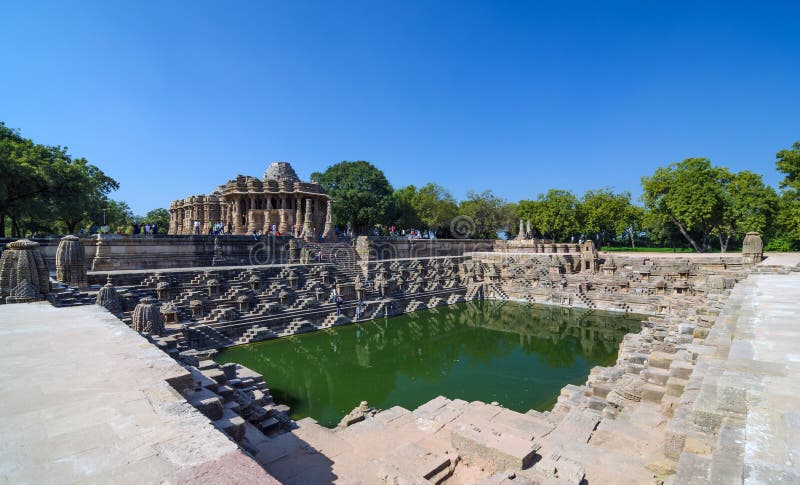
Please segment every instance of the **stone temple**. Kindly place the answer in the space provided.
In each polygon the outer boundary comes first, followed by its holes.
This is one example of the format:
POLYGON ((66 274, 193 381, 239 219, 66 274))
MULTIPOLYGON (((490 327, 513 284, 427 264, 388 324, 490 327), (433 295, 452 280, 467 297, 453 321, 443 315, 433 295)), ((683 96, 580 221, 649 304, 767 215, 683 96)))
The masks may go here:
POLYGON ((226 229, 230 226, 232 234, 251 234, 255 232, 271 233, 273 226, 282 234, 313 239, 322 232, 327 237, 332 237, 331 211, 332 200, 324 191, 320 184, 301 181, 289 162, 274 162, 269 165, 262 179, 240 175, 224 184, 208 195, 197 195, 173 201, 170 205, 170 224, 168 233, 174 235, 189 235, 195 233, 195 221, 199 222, 199 234, 207 234, 209 224, 222 222, 226 229))

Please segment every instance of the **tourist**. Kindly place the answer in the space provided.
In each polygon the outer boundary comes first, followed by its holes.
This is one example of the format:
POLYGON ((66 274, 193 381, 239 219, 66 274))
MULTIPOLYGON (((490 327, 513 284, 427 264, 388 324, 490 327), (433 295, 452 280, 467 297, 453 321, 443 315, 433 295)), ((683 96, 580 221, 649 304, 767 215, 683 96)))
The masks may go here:
POLYGON ((359 303, 356 308, 355 311, 355 319, 356 321, 360 320, 361 314, 361 304, 359 303))
POLYGON ((232 226, 231 222, 228 222, 227 229, 227 234, 230 235, 232 234, 232 226))
POLYGON ((343 301, 342 298, 337 296, 335 299, 335 301, 337 309, 337 316, 341 315, 341 309, 343 301))
POLYGON ((153 235, 157 235, 158 233, 157 225, 155 224, 154 223, 151 227, 151 232, 153 235))

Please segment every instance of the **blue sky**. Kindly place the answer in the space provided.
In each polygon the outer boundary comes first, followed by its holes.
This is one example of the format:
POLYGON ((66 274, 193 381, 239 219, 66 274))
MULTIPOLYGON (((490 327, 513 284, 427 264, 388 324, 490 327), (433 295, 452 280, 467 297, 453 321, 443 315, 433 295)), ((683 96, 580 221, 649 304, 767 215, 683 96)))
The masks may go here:
POLYGON ((40 143, 67 145, 74 156, 84 156, 122 183, 114 198, 127 201, 137 214, 168 205, 172 199, 208 192, 238 174, 261 176, 270 161, 290 161, 302 178, 341 160, 369 160, 385 172, 394 187, 436 181, 463 199, 469 189, 489 189, 510 200, 532 198, 551 187, 581 192, 605 186, 640 194, 640 176, 651 174, 657 166, 701 155, 720 165, 763 173, 767 183, 776 184, 780 177, 774 168, 774 153, 800 139, 800 28, 800 3, 794 2, 481 2, 264 2, 91 2, 7 0, 0 5, 0 39, 4 45, 0 69, 0 120, 40 143))

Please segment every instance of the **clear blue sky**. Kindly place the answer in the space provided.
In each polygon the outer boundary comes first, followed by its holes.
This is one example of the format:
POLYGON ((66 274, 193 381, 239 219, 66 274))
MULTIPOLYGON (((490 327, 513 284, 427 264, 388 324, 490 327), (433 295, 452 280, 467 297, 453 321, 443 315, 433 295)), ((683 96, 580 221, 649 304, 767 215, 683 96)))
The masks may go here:
POLYGON ((582 191, 606 186, 640 195, 640 176, 651 174, 656 167, 691 156, 708 156, 716 164, 763 173, 768 183, 777 184, 773 154, 800 138, 800 2, 768 2, 509 2, 376 1, 356 2, 235 1, 95 2, 5 0, 0 6, 0 120, 40 143, 68 145, 73 156, 84 156, 122 183, 114 198, 127 201, 137 214, 168 205, 172 199, 210 191, 238 174, 261 176, 271 160, 291 161, 301 178, 341 160, 369 160, 385 172, 394 187, 436 181, 462 199, 469 189, 490 189, 510 200, 533 197, 551 187, 582 191))

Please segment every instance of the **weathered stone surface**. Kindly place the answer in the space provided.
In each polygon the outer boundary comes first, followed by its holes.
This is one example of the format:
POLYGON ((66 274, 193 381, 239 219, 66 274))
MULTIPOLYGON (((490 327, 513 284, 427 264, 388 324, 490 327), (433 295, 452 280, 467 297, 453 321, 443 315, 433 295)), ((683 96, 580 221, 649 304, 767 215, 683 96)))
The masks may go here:
POLYGON ((2 462, 4 479, 10 483, 258 483, 277 484, 275 480, 214 427, 167 383, 186 374, 182 367, 104 310, 92 305, 57 309, 44 302, 24 305, 0 305, 0 336, 7 347, 0 356, 0 368, 4 369, 3 386, 6 397, 0 401, 0 436, 3 442, 15 444, 5 449, 2 462))

